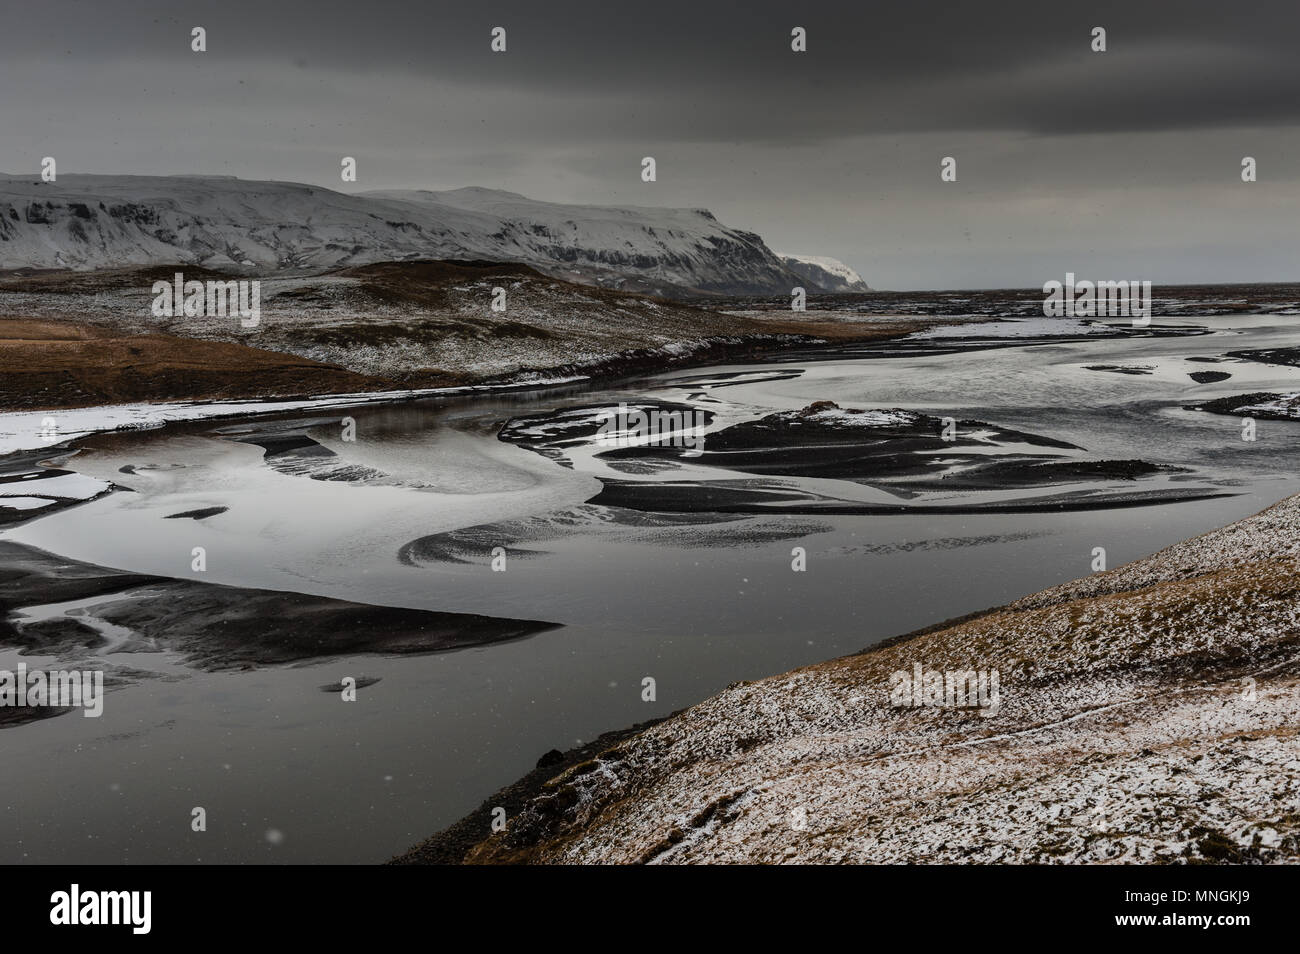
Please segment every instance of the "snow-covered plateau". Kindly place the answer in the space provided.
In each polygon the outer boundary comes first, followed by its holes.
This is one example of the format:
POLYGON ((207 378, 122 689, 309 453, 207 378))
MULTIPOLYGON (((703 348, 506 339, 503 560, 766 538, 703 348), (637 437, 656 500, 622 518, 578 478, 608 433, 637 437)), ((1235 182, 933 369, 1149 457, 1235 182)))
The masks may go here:
MULTIPOLYGON (((509 192, 474 187, 447 191, 398 190, 347 193, 291 182, 241 180, 233 177, 63 175, 51 183, 32 176, 0 175, 0 268, 84 269, 180 263, 213 268, 257 271, 318 270, 385 261, 421 259, 484 260, 525 264, 554 277, 645 293, 789 294, 791 287, 810 284, 805 272, 774 254, 757 234, 723 225, 706 209, 572 205, 542 202, 509 192)), ((827 279, 839 287, 848 281, 834 266, 822 266, 827 279)))

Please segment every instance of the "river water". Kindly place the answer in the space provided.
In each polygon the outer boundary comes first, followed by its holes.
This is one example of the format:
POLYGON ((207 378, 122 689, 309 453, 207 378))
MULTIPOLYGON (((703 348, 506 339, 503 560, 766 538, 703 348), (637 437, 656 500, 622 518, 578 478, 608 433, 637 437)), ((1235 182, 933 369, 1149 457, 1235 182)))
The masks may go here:
MULTIPOLYGON (((1 731, 0 862, 373 862, 385 859, 461 817, 497 789, 529 771, 542 753, 696 703, 727 685, 862 649, 882 639, 1087 574, 1098 546, 1112 567, 1261 509, 1300 489, 1295 466, 1300 423, 1259 421, 1257 441, 1242 441, 1240 420, 1181 408, 1194 400, 1261 390, 1300 391, 1298 369, 1245 361, 1195 362, 1233 350, 1293 345, 1292 318, 1248 316, 1199 320, 1210 335, 1050 342, 944 353, 790 355, 758 364, 690 369, 609 385, 453 397, 234 422, 187 424, 87 439, 68 468, 131 488, 2 532, 0 537, 101 566, 189 579, 192 547, 206 548, 206 582, 314 594, 364 603, 549 621, 562 625, 525 640, 425 656, 366 656, 247 671, 202 672, 169 653, 121 652, 121 639, 104 648, 105 661, 139 670, 139 677, 109 695, 99 720, 72 714, 1 731), (826 399, 854 408, 900 408, 986 422, 1075 444, 1096 459, 1141 459, 1184 469, 1140 483, 1224 494, 1150 506, 1012 513, 936 513, 928 506, 1036 495, 1033 490, 892 494, 915 508, 898 514, 770 513, 692 516, 626 512, 589 504, 607 478, 628 479, 589 447, 572 446, 560 461, 496 437, 504 420, 580 406, 651 400, 707 407, 717 428, 826 399), (267 434, 304 435, 332 453, 265 455, 267 434), (348 675, 379 678, 351 704, 319 688, 348 675), (1197 385, 1188 374, 1206 369, 1231 373, 1227 381, 1197 385), (204 520, 163 519, 178 512, 225 507, 204 520), (192 808, 206 809, 207 831, 191 831, 192 808), (807 572, 791 571, 793 547, 806 550, 807 572), (492 570, 490 550, 508 550, 505 572, 492 570), (1141 366, 1135 374, 1087 370, 1094 365, 1141 366), (354 418, 356 440, 344 440, 343 416, 354 418), (643 701, 644 678, 655 679, 656 699, 643 701)), ((821 477, 776 480, 822 499, 876 499, 880 486, 821 477)), ((643 481, 695 479, 689 463, 635 475, 643 481)), ((39 667, 49 660, 0 650, 0 668, 39 667)))

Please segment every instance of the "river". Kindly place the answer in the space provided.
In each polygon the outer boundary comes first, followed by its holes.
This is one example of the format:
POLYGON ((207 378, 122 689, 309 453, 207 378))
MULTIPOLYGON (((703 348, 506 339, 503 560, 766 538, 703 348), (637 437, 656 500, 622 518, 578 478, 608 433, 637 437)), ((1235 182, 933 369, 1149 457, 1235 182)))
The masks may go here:
MULTIPOLYGON (((105 567, 190 579, 193 547, 205 548, 207 582, 314 594, 372 604, 541 620, 562 625, 515 642, 422 656, 364 656, 245 671, 202 672, 169 653, 124 652, 120 639, 103 649, 102 660, 136 671, 129 684, 108 694, 102 719, 68 715, 0 731, 4 762, 0 862, 377 862, 454 821, 531 768, 542 753, 693 704, 728 685, 862 649, 884 638, 1009 600, 1089 572, 1099 546, 1111 567, 1252 513, 1300 489, 1295 464, 1300 422, 1259 421, 1257 441, 1242 441, 1240 420, 1181 408, 1191 400, 1262 390, 1300 390, 1300 369, 1247 361, 1189 362, 1239 349, 1290 346, 1292 318, 1246 316, 1197 320, 1210 335, 1079 340, 950 351, 793 354, 751 364, 682 370, 610 384, 467 395, 237 421, 191 423, 83 439, 69 469, 131 488, 0 532, 5 539, 105 567), (891 514, 782 509, 721 515, 625 511, 589 503, 608 479, 706 486, 696 462, 615 469, 589 445, 567 447, 562 460, 496 437, 505 420, 582 406, 657 401, 707 408, 713 430, 826 399, 846 408, 896 408, 986 422, 1076 445, 1095 459, 1144 461, 1182 469, 1137 481, 1080 482, 1082 494, 1136 485, 1203 491, 1199 499, 1130 506, 1012 512, 934 512, 966 500, 1033 499, 1042 489, 903 492, 833 477, 711 474, 761 489, 779 485, 820 500, 895 500, 911 509, 891 514), (350 703, 320 688, 348 675, 378 678, 350 703), (1188 377, 1199 368, 1229 372, 1226 381, 1200 385, 1188 377), (227 509, 203 520, 165 518, 205 507, 227 509), (194 807, 206 809, 207 831, 190 827, 194 807), (807 570, 791 570, 795 547, 804 548, 807 570), (491 566, 495 546, 506 549, 504 572, 491 566), (654 679, 654 701, 643 699, 645 678, 654 679)), ((5 650, 0 670, 50 661, 5 650)))

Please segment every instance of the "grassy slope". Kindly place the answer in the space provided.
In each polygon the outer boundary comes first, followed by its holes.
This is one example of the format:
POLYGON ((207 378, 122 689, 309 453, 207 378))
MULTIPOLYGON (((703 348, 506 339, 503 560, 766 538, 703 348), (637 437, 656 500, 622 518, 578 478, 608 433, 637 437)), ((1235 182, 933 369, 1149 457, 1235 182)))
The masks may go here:
POLYGON ((305 395, 383 389, 395 385, 382 379, 292 355, 226 342, 193 340, 165 334, 118 335, 107 329, 83 323, 0 319, 0 409, 68 407, 128 402, 305 395))
POLYGON ((431 839, 401 861, 461 858, 474 862, 1217 862, 1300 861, 1300 506, 1299 496, 1252 517, 1120 568, 1042 592, 997 610, 892 641, 865 652, 754 683, 739 684, 535 785, 503 834, 431 839), (972 710, 891 707, 889 675, 918 663, 932 670, 998 669, 1003 700, 997 716, 982 718, 972 710))
MULTIPOLYGON (((7 383, 0 393, 0 409, 71 406, 124 401, 296 394, 431 387, 505 378, 524 372, 605 375, 696 361, 735 359, 776 344, 775 335, 797 335, 836 340, 866 340, 896 336, 928 325, 916 319, 865 323, 805 317, 786 312, 758 319, 551 279, 523 266, 495 263, 403 262, 348 268, 321 275, 280 276, 261 280, 261 324, 245 330, 235 318, 153 317, 151 282, 171 279, 175 268, 147 268, 88 273, 11 274, 0 279, 0 337, 0 369, 7 383), (506 289, 506 311, 494 312, 491 307, 494 289, 506 289)), ((185 279, 204 280, 223 277, 200 269, 185 268, 185 279)))

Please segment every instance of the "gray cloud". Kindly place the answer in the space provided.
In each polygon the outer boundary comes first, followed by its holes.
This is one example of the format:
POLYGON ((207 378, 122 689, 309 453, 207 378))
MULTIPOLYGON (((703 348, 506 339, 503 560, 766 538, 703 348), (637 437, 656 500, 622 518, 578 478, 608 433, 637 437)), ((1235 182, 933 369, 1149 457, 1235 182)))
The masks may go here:
POLYGON ((34 170, 42 155, 55 155, 66 172, 217 173, 312 182, 336 188, 339 156, 359 157, 363 188, 489 185, 554 200, 710 207, 727 223, 756 230, 778 249, 840 256, 882 287, 1037 284, 1061 261, 1080 272, 1143 259, 1161 280, 1283 278, 1294 255, 1295 188, 1300 176, 1300 68, 1293 48, 1300 6, 1287 2, 937 3, 529 3, 88 2, 7 5, 0 19, 0 169, 34 170), (1236 172, 1247 153, 1261 161, 1261 182, 1243 187, 1236 172), (643 154, 659 159, 661 180, 650 188, 636 177, 643 154), (488 29, 500 24, 509 30, 509 52, 491 54, 488 29), (958 156, 959 183, 939 183, 938 159, 958 156), (789 52, 789 30, 807 27, 809 53, 789 52), (190 53, 189 29, 207 28, 209 52, 190 53), (1089 51, 1090 30, 1108 29, 1109 52, 1089 51))

